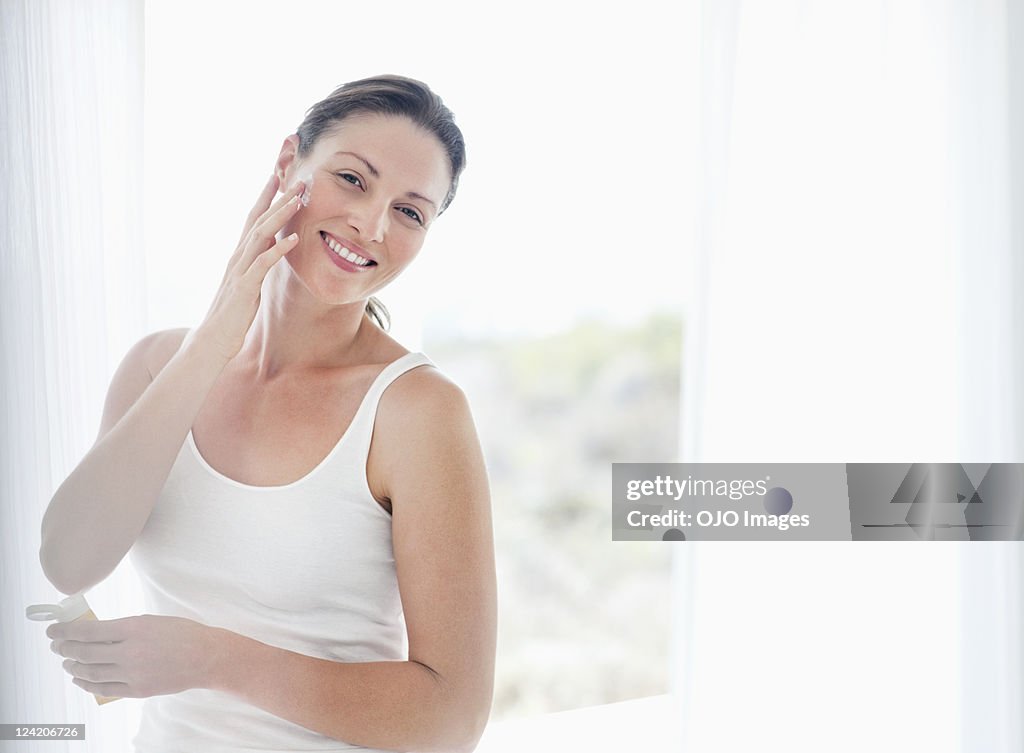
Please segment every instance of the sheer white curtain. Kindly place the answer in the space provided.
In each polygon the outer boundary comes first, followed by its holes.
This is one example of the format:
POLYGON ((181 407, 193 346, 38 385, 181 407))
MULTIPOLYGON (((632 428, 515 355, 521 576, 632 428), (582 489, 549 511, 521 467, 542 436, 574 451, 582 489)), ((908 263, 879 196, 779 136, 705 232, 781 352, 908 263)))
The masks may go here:
MULTIPOLYGON (((121 750, 133 701, 120 701, 99 710, 92 698, 70 684, 45 636, 45 624, 26 621, 25 605, 62 597, 43 577, 38 561, 39 525, 50 496, 94 441, 107 385, 117 362, 144 329, 141 192, 142 176, 143 10, 141 0, 1 0, 0 5, 0 119, 2 154, 0 190, 4 215, 0 225, 0 328, 3 441, 0 506, 2 577, 0 723, 86 723, 86 744, 74 743, 76 751, 121 750)), ((117 576, 90 596, 97 614, 122 613, 123 593, 117 576)), ((63 742, 5 742, 21 751, 63 750, 63 742)))
MULTIPOLYGON (((685 358, 683 444, 685 461, 1022 461, 1020 306, 1011 295, 1021 280, 1019 219, 1012 216, 1021 183, 1021 68, 1009 41, 1022 31, 1020 3, 1003 0, 842 0, 753 2, 710 0, 701 3, 702 123, 698 254, 685 358)), ((1019 543, 937 544, 697 544, 677 548, 675 677, 686 740, 691 750, 722 751, 784 744, 788 750, 1017 751, 1024 747, 1020 724, 1021 693, 1022 561, 1019 543)))

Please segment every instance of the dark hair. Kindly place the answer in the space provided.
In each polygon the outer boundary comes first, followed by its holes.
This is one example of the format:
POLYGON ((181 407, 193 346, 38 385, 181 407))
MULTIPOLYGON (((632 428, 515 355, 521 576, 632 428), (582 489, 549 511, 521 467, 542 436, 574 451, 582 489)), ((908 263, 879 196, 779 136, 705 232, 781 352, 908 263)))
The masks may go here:
MULTIPOLYGON (((439 209, 439 215, 450 205, 456 193, 459 177, 466 164, 465 144, 461 131, 455 123, 453 114, 427 85, 414 79, 396 75, 382 75, 346 83, 337 88, 327 97, 311 107, 296 131, 299 141, 298 157, 308 157, 320 137, 336 128, 346 118, 359 114, 376 114, 404 116, 437 138, 448 156, 451 176, 449 190, 439 209)), ((366 313, 383 329, 388 329, 391 317, 379 299, 372 297, 367 302, 366 313)))

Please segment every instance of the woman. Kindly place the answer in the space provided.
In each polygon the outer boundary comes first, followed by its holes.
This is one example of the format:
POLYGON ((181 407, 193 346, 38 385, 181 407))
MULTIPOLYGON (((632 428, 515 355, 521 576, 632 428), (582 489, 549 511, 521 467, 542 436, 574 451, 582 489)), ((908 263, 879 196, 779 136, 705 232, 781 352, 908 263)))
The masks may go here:
POLYGON ((154 333, 132 347, 111 382, 98 440, 53 498, 43 520, 41 560, 48 578, 64 593, 83 592, 107 576, 130 549, 153 614, 97 622, 56 624, 47 630, 76 686, 103 696, 147 697, 135 749, 143 753, 184 750, 473 750, 485 726, 492 698, 496 619, 494 561, 489 496, 482 455, 464 395, 420 354, 410 353, 381 329, 386 314, 372 296, 407 267, 422 246, 426 232, 452 200, 464 162, 463 138, 442 101, 417 80, 387 76, 345 84, 310 110, 301 126, 283 142, 273 174, 256 203, 212 305, 198 328, 154 333))

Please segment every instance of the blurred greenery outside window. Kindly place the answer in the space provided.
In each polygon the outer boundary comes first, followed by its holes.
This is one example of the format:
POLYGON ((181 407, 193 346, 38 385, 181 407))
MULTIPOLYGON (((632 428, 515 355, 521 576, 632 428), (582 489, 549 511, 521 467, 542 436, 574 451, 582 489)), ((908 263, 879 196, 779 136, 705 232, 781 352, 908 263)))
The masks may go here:
POLYGON ((620 326, 601 321, 580 322, 567 331, 541 338, 465 339, 430 337, 423 346, 439 366, 462 386, 471 401, 490 473, 498 576, 499 624, 495 695, 492 722, 669 693, 670 547, 643 542, 612 542, 610 514, 611 463, 616 462, 672 462, 677 460, 682 326, 677 313, 656 313, 638 324, 620 326))

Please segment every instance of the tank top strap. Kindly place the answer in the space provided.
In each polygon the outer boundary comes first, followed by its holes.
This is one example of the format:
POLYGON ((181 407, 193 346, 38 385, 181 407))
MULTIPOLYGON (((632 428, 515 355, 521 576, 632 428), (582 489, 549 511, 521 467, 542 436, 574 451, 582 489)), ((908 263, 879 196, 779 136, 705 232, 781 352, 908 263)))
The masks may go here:
POLYGON ((348 432, 359 448, 364 461, 368 453, 379 402, 384 392, 397 378, 413 368, 424 365, 435 365, 426 355, 420 352, 410 352, 387 365, 374 380, 359 407, 348 432))

